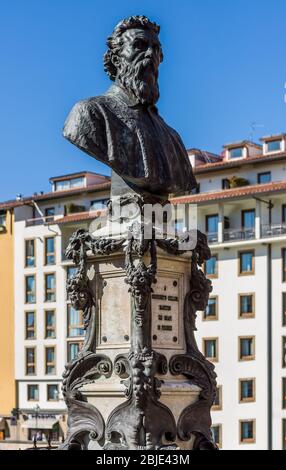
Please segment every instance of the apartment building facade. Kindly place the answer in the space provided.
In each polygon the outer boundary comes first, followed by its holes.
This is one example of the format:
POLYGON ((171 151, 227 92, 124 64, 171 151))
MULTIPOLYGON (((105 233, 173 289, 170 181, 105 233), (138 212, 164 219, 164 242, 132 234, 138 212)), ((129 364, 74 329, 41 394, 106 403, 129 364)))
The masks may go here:
POLYGON ((79 227, 87 228, 90 221, 95 219, 105 205, 108 197, 110 183, 108 177, 88 172, 74 174, 51 178, 52 191, 45 194, 36 194, 32 197, 24 198, 19 197, 14 203, 14 285, 15 359, 15 387, 17 396, 16 411, 18 425, 16 429, 10 427, 10 438, 23 441, 32 440, 36 433, 39 439, 50 437, 58 442, 63 436, 66 429, 66 407, 61 394, 61 382, 65 364, 76 356, 82 344, 84 332, 82 316, 71 307, 65 288, 67 277, 72 275, 75 268, 65 260, 64 252, 71 234, 79 227))
POLYGON ((245 141, 226 145, 222 155, 217 157, 194 150, 190 154, 199 186, 196 194, 177 200, 198 205, 198 228, 207 234, 213 258, 206 263, 204 270, 213 283, 213 289, 207 310, 197 317, 197 339, 199 347, 209 359, 215 363, 218 380, 218 394, 212 413, 214 438, 222 449, 286 449, 286 157, 285 134, 262 138, 262 146, 245 141))
POLYGON ((1 316, 0 341, 1 346, 0 363, 0 439, 4 439, 9 433, 9 426, 11 414, 11 410, 15 407, 16 394, 14 376, 14 287, 13 270, 14 248, 14 216, 13 207, 9 207, 2 208, 0 203, 0 282, 1 316))

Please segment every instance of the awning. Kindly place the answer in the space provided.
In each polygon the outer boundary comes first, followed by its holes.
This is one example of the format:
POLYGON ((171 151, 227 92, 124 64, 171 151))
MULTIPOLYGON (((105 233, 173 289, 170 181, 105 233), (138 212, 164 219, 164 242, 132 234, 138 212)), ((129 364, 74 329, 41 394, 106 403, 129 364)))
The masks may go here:
POLYGON ((6 430, 8 426, 5 418, 0 418, 0 431, 6 431, 6 430))
POLYGON ((58 419, 50 418, 43 419, 39 418, 37 421, 34 417, 33 419, 29 419, 24 422, 21 427, 25 429, 35 429, 40 430, 47 429, 51 429, 55 426, 54 425, 58 423, 58 419))

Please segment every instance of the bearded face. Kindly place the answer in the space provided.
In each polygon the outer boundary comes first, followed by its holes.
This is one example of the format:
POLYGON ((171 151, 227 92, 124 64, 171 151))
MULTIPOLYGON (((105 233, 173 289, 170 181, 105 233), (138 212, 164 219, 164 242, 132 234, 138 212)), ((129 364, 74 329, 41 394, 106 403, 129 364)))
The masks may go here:
POLYGON ((117 69, 117 81, 125 88, 127 92, 135 97, 138 102, 147 105, 153 105, 157 102, 159 97, 158 76, 158 70, 162 57, 161 47, 157 35, 150 31, 138 29, 132 29, 125 32, 122 36, 122 40, 123 44, 116 63, 117 69))

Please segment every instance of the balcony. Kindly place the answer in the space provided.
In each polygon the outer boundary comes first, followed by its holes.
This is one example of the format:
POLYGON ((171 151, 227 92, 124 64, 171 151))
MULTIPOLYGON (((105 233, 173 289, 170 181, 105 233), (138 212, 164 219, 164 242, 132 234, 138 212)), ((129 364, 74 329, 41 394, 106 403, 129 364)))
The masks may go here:
POLYGON ((43 217, 28 219, 25 221, 26 227, 42 225, 50 223, 54 221, 55 220, 55 216, 46 216, 48 217, 43 217))
POLYGON ((224 241, 230 242, 229 241, 245 240, 254 239, 255 237, 255 229, 256 228, 253 227, 249 228, 242 228, 230 229, 224 230, 223 237, 224 241))
POLYGON ((207 239, 209 244, 216 243, 218 242, 218 232, 208 232, 206 233, 207 239))
POLYGON ((286 233, 286 223, 281 223, 283 224, 272 224, 262 225, 261 230, 261 234, 262 238, 265 238, 278 236, 285 235, 286 233))

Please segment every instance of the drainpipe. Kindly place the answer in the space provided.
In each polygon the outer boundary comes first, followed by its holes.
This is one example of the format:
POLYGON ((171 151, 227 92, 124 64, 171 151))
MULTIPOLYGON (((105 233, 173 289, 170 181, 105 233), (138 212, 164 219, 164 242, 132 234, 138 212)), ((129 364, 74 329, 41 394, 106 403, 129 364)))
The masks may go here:
POLYGON ((267 368, 268 402, 267 416, 268 426, 268 450, 272 450, 272 425, 272 408, 273 404, 272 387, 272 246, 270 242, 267 246, 267 305, 267 368))

